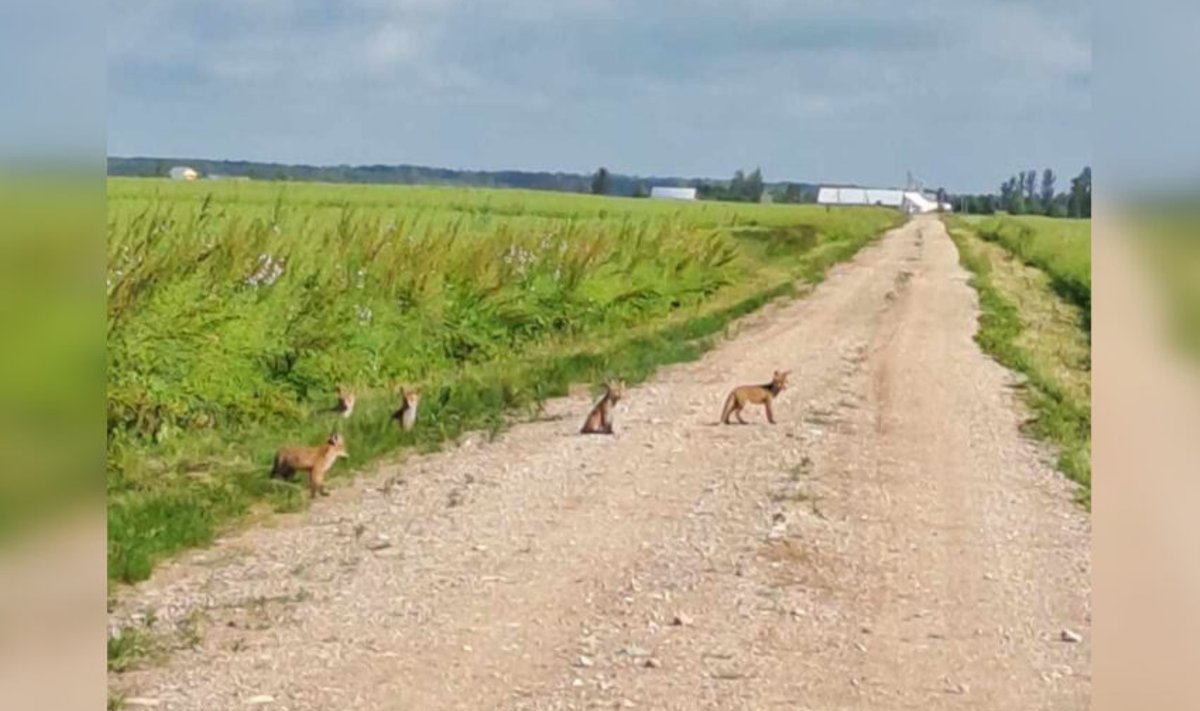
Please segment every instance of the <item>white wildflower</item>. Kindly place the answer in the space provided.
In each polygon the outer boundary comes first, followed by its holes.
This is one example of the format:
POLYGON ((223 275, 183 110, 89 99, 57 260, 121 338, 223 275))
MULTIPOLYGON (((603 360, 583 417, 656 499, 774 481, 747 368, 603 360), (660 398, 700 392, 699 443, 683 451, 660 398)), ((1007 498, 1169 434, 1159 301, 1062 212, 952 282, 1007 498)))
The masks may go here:
POLYGON ((264 285, 268 286, 274 283, 284 272, 284 260, 275 258, 267 253, 261 253, 258 258, 258 262, 255 271, 244 280, 246 284, 253 287, 264 285))

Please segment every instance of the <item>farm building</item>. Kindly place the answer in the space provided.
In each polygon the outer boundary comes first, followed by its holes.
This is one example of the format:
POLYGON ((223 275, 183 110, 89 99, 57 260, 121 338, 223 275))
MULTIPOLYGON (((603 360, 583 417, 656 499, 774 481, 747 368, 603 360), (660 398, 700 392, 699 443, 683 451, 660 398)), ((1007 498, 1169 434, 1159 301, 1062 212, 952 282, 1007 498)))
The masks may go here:
POLYGON ((185 166, 177 166, 170 169, 169 176, 172 180, 176 180, 193 181, 198 179, 199 175, 195 169, 185 166))
MULTIPOLYGON (((905 194, 903 209, 910 214, 915 213, 925 213, 937 211, 939 207, 936 197, 931 197, 919 191, 907 191, 905 194)), ((953 209, 949 203, 942 203, 940 207, 943 211, 949 212, 953 209)))
POLYGON ((651 190, 650 197, 660 199, 696 200, 697 192, 696 188, 692 187, 678 187, 654 186, 651 190))
MULTIPOLYGON (((936 199, 917 190, 884 189, 874 188, 830 186, 822 186, 819 190, 817 200, 818 204, 831 205, 879 205, 898 208, 908 213, 924 213, 937 211, 938 207, 936 199)), ((947 203, 942 203, 943 210, 949 211, 951 206, 947 203)))

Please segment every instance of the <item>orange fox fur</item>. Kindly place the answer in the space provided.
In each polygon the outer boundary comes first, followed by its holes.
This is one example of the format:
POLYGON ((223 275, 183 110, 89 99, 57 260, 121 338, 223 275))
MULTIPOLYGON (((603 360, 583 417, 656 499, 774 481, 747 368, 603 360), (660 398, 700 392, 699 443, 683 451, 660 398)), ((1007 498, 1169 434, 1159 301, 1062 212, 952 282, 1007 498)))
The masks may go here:
POLYGON ((344 418, 350 417, 353 411, 356 400, 356 396, 354 392, 339 386, 337 389, 338 401, 332 411, 341 413, 344 418))
POLYGON ((580 431, 581 434, 613 434, 613 408, 623 395, 625 386, 624 381, 616 381, 605 384, 605 393, 593 408, 587 417, 580 431))
POLYGON ((747 424, 740 413, 747 404, 761 404, 765 407, 767 418, 771 424, 775 424, 771 405, 773 398, 779 395, 787 386, 787 378, 789 371, 775 371, 771 382, 764 385, 746 385, 735 388, 726 399, 721 416, 721 424, 729 424, 730 416, 735 416, 740 424, 747 424))
POLYGON ((415 423, 421 394, 419 389, 408 390, 401 388, 400 393, 402 397, 402 405, 392 414, 392 419, 397 420, 404 431, 410 431, 415 423))
POLYGON ((321 446, 309 447, 298 445, 286 445, 280 448, 275 456, 271 477, 278 477, 289 481, 293 480, 297 471, 305 470, 309 472, 309 487, 311 497, 315 498, 318 494, 328 497, 328 493, 323 484, 325 475, 338 458, 346 458, 348 454, 341 434, 334 432, 321 446))

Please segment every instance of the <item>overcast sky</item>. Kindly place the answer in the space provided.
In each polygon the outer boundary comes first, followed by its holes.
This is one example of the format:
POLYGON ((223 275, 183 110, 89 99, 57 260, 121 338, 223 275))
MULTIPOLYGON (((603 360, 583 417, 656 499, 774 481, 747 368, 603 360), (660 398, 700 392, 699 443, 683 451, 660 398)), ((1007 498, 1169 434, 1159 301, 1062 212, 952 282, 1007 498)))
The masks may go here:
POLYGON ((667 2, 640 0, 338 0, 123 0, 109 3, 108 154, 157 155, 327 164, 407 163, 457 168, 589 171, 602 164, 619 173, 726 177, 739 167, 761 166, 768 180, 838 181, 895 185, 911 170, 929 185, 958 190, 990 190, 1017 169, 1051 167, 1061 175, 1060 187, 1091 159, 1091 48, 1089 0, 742 0, 667 2))

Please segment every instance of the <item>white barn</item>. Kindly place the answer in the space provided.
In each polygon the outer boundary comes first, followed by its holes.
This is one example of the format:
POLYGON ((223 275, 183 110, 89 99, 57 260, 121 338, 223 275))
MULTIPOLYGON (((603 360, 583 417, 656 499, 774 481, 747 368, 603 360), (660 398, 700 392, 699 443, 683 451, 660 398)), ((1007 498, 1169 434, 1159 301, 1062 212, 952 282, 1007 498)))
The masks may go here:
POLYGON ((681 187, 655 186, 651 188, 650 197, 660 199, 691 200, 696 200, 697 196, 697 190, 693 187, 681 187))
MULTIPOLYGON (((885 188, 874 188, 827 186, 821 186, 818 192, 817 203, 827 205, 879 205, 898 208, 910 214, 934 212, 939 208, 935 198, 929 196, 920 191, 885 188)), ((942 203, 942 210, 949 211, 951 206, 947 203, 942 203)))
POLYGON ((195 169, 185 166, 177 166, 170 169, 169 174, 170 179, 174 180, 193 181, 198 179, 199 175, 195 169))

